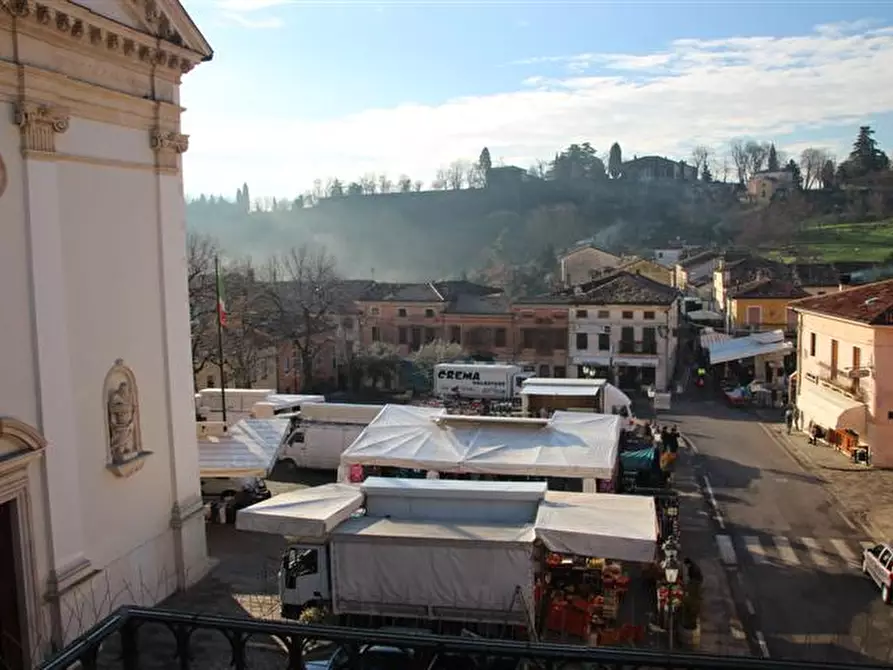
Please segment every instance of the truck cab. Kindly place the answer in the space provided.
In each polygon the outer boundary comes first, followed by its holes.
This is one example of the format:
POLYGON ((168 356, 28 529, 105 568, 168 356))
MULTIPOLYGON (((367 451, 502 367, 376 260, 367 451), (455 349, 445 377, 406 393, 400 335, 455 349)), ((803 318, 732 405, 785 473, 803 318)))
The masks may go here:
POLYGON ((331 597, 328 555, 327 547, 319 545, 293 545, 284 553, 278 577, 280 598, 282 606, 282 616, 286 618, 297 619, 305 608, 330 601, 331 597))

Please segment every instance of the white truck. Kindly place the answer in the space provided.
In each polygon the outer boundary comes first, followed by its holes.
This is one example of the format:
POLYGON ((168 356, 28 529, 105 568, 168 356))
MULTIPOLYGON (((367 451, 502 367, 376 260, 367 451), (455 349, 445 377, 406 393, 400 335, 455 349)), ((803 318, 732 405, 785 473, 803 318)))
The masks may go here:
POLYGON ((533 372, 525 370, 523 366, 511 364, 463 363, 441 363, 434 367, 434 394, 441 398, 457 396, 467 399, 485 399, 507 401, 517 398, 524 380, 535 375, 533 372))
POLYGON ((298 618, 307 608, 318 608, 354 623, 427 626, 453 623, 469 630, 493 625, 536 630, 535 575, 547 569, 537 539, 549 551, 585 557, 597 557, 634 562, 652 562, 657 548, 656 508, 653 497, 549 492, 544 482, 503 482, 397 479, 370 477, 361 485, 337 483, 285 493, 237 512, 236 529, 287 536, 291 544, 284 553, 279 574, 279 592, 284 618, 298 618))
POLYGON ((282 414, 277 416, 290 418, 292 422, 284 445, 279 456, 279 461, 284 463, 287 467, 297 469, 338 470, 341 455, 354 441, 372 420, 380 413, 384 406, 341 403, 312 403, 303 405, 300 412, 293 414, 282 414))

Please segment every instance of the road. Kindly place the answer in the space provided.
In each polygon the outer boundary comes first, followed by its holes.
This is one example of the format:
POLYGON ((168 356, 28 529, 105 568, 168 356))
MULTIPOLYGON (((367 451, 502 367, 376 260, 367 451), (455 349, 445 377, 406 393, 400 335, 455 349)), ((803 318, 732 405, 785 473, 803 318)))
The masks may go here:
POLYGON ((696 478, 716 532, 711 557, 725 567, 734 606, 756 653, 780 659, 851 662, 890 661, 893 657, 893 608, 884 605, 874 584, 861 574, 859 559, 863 547, 873 542, 844 516, 821 480, 803 469, 750 412, 729 408, 715 400, 679 400, 672 412, 662 414, 658 422, 675 422, 693 445, 696 478))

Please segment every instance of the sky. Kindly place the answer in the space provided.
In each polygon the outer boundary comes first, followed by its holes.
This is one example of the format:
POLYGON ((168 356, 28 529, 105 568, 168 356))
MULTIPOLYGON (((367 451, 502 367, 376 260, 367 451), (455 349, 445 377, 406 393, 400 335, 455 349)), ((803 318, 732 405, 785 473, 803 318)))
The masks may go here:
POLYGON ((574 142, 588 141, 605 157, 613 141, 620 142, 625 159, 649 153, 687 160, 696 144, 712 147, 718 168, 731 140, 771 141, 793 157, 809 146, 825 147, 838 157, 845 157, 860 125, 871 124, 882 147, 893 151, 893 2, 838 2, 790 0, 710 1, 539 2, 487 0, 421 1, 185 0, 184 4, 215 50, 214 58, 183 77, 183 131, 190 135, 190 148, 184 159, 185 192, 231 196, 246 181, 253 196, 293 197, 310 189, 315 179, 351 181, 368 172, 432 181, 438 168, 456 160, 476 160, 485 145, 495 163, 527 167, 574 142))

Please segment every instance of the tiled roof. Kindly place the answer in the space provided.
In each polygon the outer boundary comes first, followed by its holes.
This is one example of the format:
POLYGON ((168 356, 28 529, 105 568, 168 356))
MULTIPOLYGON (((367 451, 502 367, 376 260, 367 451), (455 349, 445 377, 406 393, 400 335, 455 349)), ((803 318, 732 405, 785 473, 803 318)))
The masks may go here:
POLYGON ((823 295, 811 297, 796 301, 790 306, 796 309, 818 313, 846 320, 873 325, 893 325, 889 318, 893 312, 893 279, 891 279, 823 295))
POLYGON ((793 281, 791 267, 780 262, 758 257, 747 257, 726 263, 723 268, 723 272, 728 272, 729 284, 753 282, 758 279, 772 278, 793 281))
POLYGON ((794 273, 802 286, 828 287, 840 285, 842 276, 859 271, 869 269, 877 265, 872 262, 852 261, 850 262, 824 263, 798 263, 792 265, 794 273))
POLYGON ((456 297, 444 311, 445 313, 460 314, 492 315, 509 314, 511 311, 511 303, 508 297, 504 295, 482 296, 464 294, 456 297))
POLYGON ((679 264, 684 270, 694 266, 711 261, 721 256, 720 252, 716 250, 708 250, 706 251, 702 251, 691 256, 685 258, 680 261, 679 264))
POLYGON ((807 296, 807 292, 799 286, 792 282, 773 278, 764 278, 755 280, 741 285, 729 288, 728 297, 735 299, 758 298, 780 298, 795 299, 807 296))
POLYGON ((568 305, 572 302, 569 296, 560 294, 542 294, 544 295, 522 297, 516 298, 513 302, 514 305, 521 306, 528 306, 530 307, 542 305, 546 306, 555 305, 568 305))
POLYGON ((448 302, 462 295, 484 296, 501 294, 501 289, 486 286, 463 280, 447 280, 434 282, 403 283, 373 282, 358 300, 376 302, 448 302))
POLYGON ((598 278, 579 287, 582 292, 569 295, 572 302, 576 304, 601 305, 654 305, 669 306, 678 296, 678 290, 644 276, 623 271, 619 271, 613 274, 598 278))

